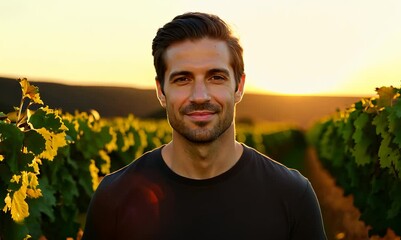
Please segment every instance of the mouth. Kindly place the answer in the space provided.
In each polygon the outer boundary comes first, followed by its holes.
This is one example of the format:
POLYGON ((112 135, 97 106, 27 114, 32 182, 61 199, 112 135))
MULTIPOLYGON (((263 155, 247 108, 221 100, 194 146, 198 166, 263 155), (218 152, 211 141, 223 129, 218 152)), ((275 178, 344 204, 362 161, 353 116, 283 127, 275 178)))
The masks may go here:
POLYGON ((186 106, 181 109, 180 108, 180 113, 184 115, 185 117, 189 118, 190 121, 197 123, 201 123, 205 124, 213 119, 220 111, 221 113, 221 109, 218 105, 207 102, 208 103, 197 104, 193 103, 186 106))
POLYGON ((199 122, 209 121, 214 117, 215 113, 216 112, 208 111, 194 111, 186 114, 192 121, 199 122))

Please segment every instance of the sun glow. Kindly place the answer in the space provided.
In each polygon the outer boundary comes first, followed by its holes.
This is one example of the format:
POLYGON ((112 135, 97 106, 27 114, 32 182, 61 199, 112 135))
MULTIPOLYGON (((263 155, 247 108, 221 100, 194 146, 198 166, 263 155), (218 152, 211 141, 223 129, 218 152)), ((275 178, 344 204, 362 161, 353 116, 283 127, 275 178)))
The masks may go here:
POLYGON ((134 1, 123 1, 118 4, 96 0, 80 1, 59 1, 43 0, 39 3, 20 1, 0 1, 0 21, 2 25, 2 37, 0 47, 0 76, 5 76, 18 78, 26 77, 32 80, 53 81, 71 84, 125 86, 143 88, 155 88, 154 73, 151 51, 151 43, 156 30, 176 15, 189 11, 200 11, 213 13, 220 16, 233 26, 244 47, 245 68, 247 76, 246 88, 248 92, 302 95, 365 95, 374 94, 375 87, 386 85, 400 86, 401 76, 401 33, 398 22, 401 22, 401 0, 390 0, 385 2, 356 0, 347 2, 310 0, 300 1, 291 0, 279 1, 270 1, 248 0, 244 9, 244 4, 234 5, 228 0, 215 1, 209 0, 198 1, 190 0, 151 0, 138 3, 134 1))
POLYGON ((289 95, 331 95, 328 94, 333 87, 321 85, 319 86, 306 84, 301 82, 291 82, 287 81, 285 85, 279 82, 273 83, 269 83, 253 85, 248 84, 246 87, 246 91, 253 92, 262 94, 289 95))

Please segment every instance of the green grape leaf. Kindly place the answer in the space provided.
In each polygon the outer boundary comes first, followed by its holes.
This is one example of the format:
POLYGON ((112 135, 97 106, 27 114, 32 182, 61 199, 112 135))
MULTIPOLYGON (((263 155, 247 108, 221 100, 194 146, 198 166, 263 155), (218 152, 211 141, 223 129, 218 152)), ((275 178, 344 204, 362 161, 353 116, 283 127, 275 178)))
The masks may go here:
MULTIPOLYGON (((75 226, 77 223, 70 220, 75 220, 75 219, 78 214, 78 209, 68 206, 66 207, 62 207, 60 210, 61 215, 62 219, 67 223, 65 224, 69 227, 65 227, 63 230, 66 232, 68 232, 70 231, 72 226, 74 226, 74 228, 78 228, 78 226, 75 226)), ((77 232, 75 229, 73 232, 77 232)))
POLYGON ((364 138, 362 139, 356 143, 355 147, 352 151, 352 155, 355 157, 355 161, 358 165, 362 166, 371 162, 373 162, 374 159, 373 158, 369 153, 368 151, 370 146, 372 143, 372 141, 371 140, 367 138, 364 138))
POLYGON ((46 140, 43 137, 43 136, 34 130, 30 130, 25 133, 24 145, 28 148, 27 149, 28 151, 33 153, 36 155, 38 155, 44 151, 45 149, 46 140))
POLYGON ((3 239, 23 239, 29 234, 29 230, 27 226, 24 224, 20 224, 13 221, 11 219, 11 215, 9 218, 10 220, 8 221, 3 221, 3 218, 2 221, 2 225, 0 225, 0 230, 2 230, 2 234, 1 236, 5 238, 3 239), (4 223, 4 227, 3 225, 4 223))
POLYGON ((392 203, 390 207, 387 212, 387 219, 391 219, 401 214, 401 185, 400 181, 394 181, 392 186, 389 192, 389 195, 392 201, 392 203))
POLYGON ((401 118, 401 98, 398 98, 398 99, 393 106, 393 109, 395 113, 398 118, 401 118))
POLYGON ((354 188, 360 185, 359 184, 360 179, 358 173, 358 172, 355 166, 356 166, 355 163, 354 163, 350 161, 345 163, 345 169, 347 174, 346 174, 348 178, 349 184, 350 187, 354 188))
POLYGON ((44 128, 53 132, 56 133, 60 132, 60 130, 62 126, 62 122, 60 117, 54 113, 48 113, 45 109, 41 108, 31 115, 29 119, 29 123, 36 129, 44 128))
POLYGON ((39 187, 42 193, 42 197, 32 199, 28 199, 29 209, 29 217, 25 220, 25 224, 27 224, 29 228, 29 232, 33 239, 39 239, 43 234, 41 227, 42 220, 43 218, 42 214, 43 214, 49 217, 50 222, 54 222, 55 218, 54 213, 54 208, 56 205, 55 190, 49 184, 46 176, 40 175, 39 182, 39 187))
POLYGON ((354 125, 356 129, 356 130, 360 130, 365 128, 369 122, 369 115, 366 113, 361 113, 355 120, 354 125))
POLYGON ((119 150, 121 151, 122 147, 123 149, 124 144, 124 140, 123 133, 121 131, 117 131, 116 136, 117 134, 117 137, 116 144, 119 150))
POLYGON ((51 185, 50 187, 47 177, 43 177, 39 179, 39 186, 42 191, 42 193, 43 197, 39 199, 43 199, 42 204, 43 204, 41 208, 40 207, 41 212, 47 215, 50 219, 50 221, 54 221, 55 219, 53 207, 56 205, 55 190, 51 185))
POLYGON ((390 113, 388 116, 388 122, 389 130, 394 136, 394 143, 397 144, 401 149, 401 116, 398 116, 397 111, 398 109, 396 108, 400 108, 401 110, 401 105, 399 104, 397 104, 397 105, 390 109, 390 113))
POLYGON ((113 136, 111 134, 111 127, 109 126, 105 126, 107 127, 103 127, 101 133, 102 133, 102 137, 103 141, 105 144, 110 142, 111 141, 113 136))
POLYGON ((382 111, 373 118, 372 124, 376 126, 376 134, 379 135, 387 134, 388 132, 388 116, 386 111, 382 111))
MULTIPOLYGON (((313 125, 311 128, 310 127, 306 133, 306 136, 308 143, 315 147, 318 147, 320 137, 322 134, 324 128, 324 124, 322 122, 318 122, 314 124, 313 125)), ((243 133, 242 135, 238 135, 237 138, 242 142, 245 140, 244 135, 243 133)), ((117 143, 118 145, 118 141, 117 139, 117 143)))
POLYGON ((62 176, 62 183, 63 189, 58 190, 63 193, 62 194, 64 199, 64 204, 66 205, 70 205, 74 203, 76 197, 79 195, 76 182, 73 178, 71 174, 65 168, 61 169, 60 173, 62 176))
POLYGON ((355 103, 353 104, 355 105, 353 105, 356 110, 363 110, 364 106, 363 108, 363 103, 361 100, 355 103))
POLYGON ((321 145, 320 149, 321 151, 320 153, 322 157, 327 159, 331 159, 333 154, 333 151, 336 151, 336 149, 334 149, 333 139, 334 129, 334 123, 333 125, 331 121, 331 124, 329 124, 322 136, 321 141, 321 145))
POLYGON ((10 124, 0 121, 0 154, 4 156, 7 164, 10 168, 11 172, 16 173, 18 172, 18 157, 22 150, 24 134, 14 124, 10 124))
MULTIPOLYGON (((398 118, 401 118, 401 97, 398 97, 398 98, 393 105, 392 110, 398 118)), ((401 92, 401 89, 400 90, 401 92)))
POLYGON ((398 150, 397 151, 390 146, 391 142, 391 135, 389 134, 385 134, 383 135, 382 136, 382 140, 379 148, 378 155, 381 167, 384 168, 390 168, 392 163, 394 162, 395 163, 400 158, 400 154, 398 150))
POLYGON ((371 193, 374 194, 379 192, 384 189, 385 184, 383 179, 382 178, 374 177, 373 178, 371 182, 372 187, 371 188, 371 193))
POLYGON ((353 147, 354 143, 352 136, 354 132, 354 126, 350 118, 348 118, 344 120, 344 123, 340 133, 343 139, 344 143, 344 153, 346 153, 348 154, 353 147))
MULTIPOLYGON (((44 235, 42 230, 41 227, 41 217, 39 216, 34 216, 32 213, 34 209, 34 208, 38 208, 32 204, 30 200, 32 199, 28 199, 28 202, 27 200, 29 206, 30 214, 25 220, 24 218, 24 225, 26 225, 29 230, 29 235, 30 235, 32 239, 40 239, 40 237, 44 235)), ((37 199, 33 199, 31 200, 35 200, 37 199)))
POLYGON ((22 171, 32 171, 33 169, 28 164, 32 163, 35 157, 33 153, 22 153, 21 151, 21 155, 20 153, 18 162, 19 166, 19 170, 22 171))
POLYGON ((78 179, 78 183, 83 189, 88 196, 91 196, 93 193, 92 182, 92 178, 89 172, 89 161, 84 161, 86 162, 80 161, 79 164, 79 168, 82 173, 79 175, 82 176, 78 179))
POLYGON ((341 133, 342 136, 344 141, 347 142, 350 140, 354 131, 354 128, 351 121, 348 120, 350 119, 348 119, 343 122, 343 127, 340 129, 342 130, 341 133))
POLYGON ((354 149, 350 150, 355 158, 356 163, 359 165, 364 165, 373 161, 371 154, 369 154, 370 147, 373 143, 374 140, 371 138, 367 132, 369 127, 368 122, 369 124, 369 115, 366 113, 362 113, 356 118, 354 123, 355 129, 354 133, 352 137, 354 139, 355 143, 354 149))
POLYGON ((76 160, 75 162, 75 160, 70 157, 72 156, 67 156, 66 158, 66 162, 70 167, 71 165, 72 170, 77 171, 79 168, 77 162, 76 160))
POLYGON ((89 124, 88 119, 78 119, 80 136, 79 140, 76 141, 76 146, 79 151, 83 154, 84 158, 88 160, 94 158, 97 154, 100 149, 99 150, 96 138, 97 140, 97 133, 91 128, 89 124))
POLYGON ((63 119, 63 121, 64 125, 69 129, 66 132, 67 136, 69 139, 70 140, 75 142, 78 138, 78 133, 76 129, 75 130, 75 126, 74 122, 70 121, 66 119, 63 119))

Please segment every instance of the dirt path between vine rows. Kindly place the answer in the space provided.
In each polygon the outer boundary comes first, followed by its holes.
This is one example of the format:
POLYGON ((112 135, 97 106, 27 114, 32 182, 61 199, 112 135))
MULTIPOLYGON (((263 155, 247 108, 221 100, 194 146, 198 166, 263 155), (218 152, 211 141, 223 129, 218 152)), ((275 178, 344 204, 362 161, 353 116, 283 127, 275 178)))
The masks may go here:
POLYGON ((343 191, 340 187, 336 186, 334 178, 322 166, 318 159, 314 150, 308 148, 306 156, 306 169, 305 174, 311 182, 314 188, 320 203, 324 222, 328 239, 333 240, 347 239, 352 240, 364 240, 368 239, 373 240, 401 240, 390 230, 388 231, 386 236, 382 238, 375 236, 369 238, 368 233, 369 227, 365 225, 363 221, 359 221, 360 213, 353 205, 353 200, 352 196, 344 196, 343 191))

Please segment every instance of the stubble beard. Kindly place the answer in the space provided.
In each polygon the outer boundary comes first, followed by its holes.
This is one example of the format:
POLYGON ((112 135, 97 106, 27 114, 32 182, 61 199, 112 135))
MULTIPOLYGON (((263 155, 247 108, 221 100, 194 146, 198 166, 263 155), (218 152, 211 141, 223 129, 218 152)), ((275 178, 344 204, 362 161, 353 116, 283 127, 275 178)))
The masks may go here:
MULTIPOLYGON (((230 111, 225 115, 218 119, 217 123, 198 121, 200 122, 191 122, 189 123, 179 119, 173 114, 171 114, 167 111, 168 120, 171 126, 176 132, 182 136, 187 140, 193 143, 200 144, 205 144, 210 143, 216 140, 224 133, 229 129, 233 122, 234 111, 230 111), (192 126, 195 125, 195 127, 192 126)), ((194 109, 199 110, 210 110, 215 112, 215 114, 219 114, 221 112, 221 108, 217 106, 209 104, 200 106, 198 105, 191 105, 180 110, 179 116, 185 116, 185 113, 194 110, 194 109)))

